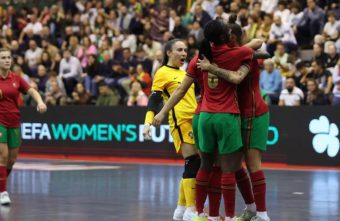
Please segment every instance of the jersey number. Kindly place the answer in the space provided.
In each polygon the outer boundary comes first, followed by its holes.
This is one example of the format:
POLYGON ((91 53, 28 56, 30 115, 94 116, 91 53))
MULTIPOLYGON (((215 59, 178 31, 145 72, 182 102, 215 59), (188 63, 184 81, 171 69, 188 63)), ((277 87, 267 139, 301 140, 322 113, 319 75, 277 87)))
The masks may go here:
POLYGON ((218 85, 218 77, 215 75, 211 73, 208 73, 208 84, 209 88, 216 88, 218 85))

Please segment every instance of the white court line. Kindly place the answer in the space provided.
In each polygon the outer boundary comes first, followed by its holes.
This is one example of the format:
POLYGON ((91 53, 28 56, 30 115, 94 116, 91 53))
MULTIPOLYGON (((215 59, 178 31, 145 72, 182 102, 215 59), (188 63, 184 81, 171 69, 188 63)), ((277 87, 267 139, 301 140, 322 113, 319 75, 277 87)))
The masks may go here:
POLYGON ((50 171, 69 171, 90 170, 108 170, 119 169, 122 167, 120 166, 108 166, 90 165, 70 164, 59 164, 39 163, 25 163, 19 162, 14 165, 14 169, 19 170, 29 170, 50 171))

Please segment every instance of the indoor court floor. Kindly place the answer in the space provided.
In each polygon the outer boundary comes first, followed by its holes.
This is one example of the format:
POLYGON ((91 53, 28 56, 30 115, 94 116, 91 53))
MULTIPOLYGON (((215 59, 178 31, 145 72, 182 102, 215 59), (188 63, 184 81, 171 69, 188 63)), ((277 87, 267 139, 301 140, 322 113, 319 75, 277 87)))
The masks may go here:
MULTIPOLYGON (((8 181, 8 188, 12 202, 11 206, 0 206, 0 221, 170 221, 177 201, 178 184, 182 171, 182 167, 178 165, 117 164, 111 163, 100 163, 73 161, 20 160, 17 164, 8 181)), ((340 221, 340 195, 339 191, 340 171, 330 171, 266 170, 267 182, 267 207, 272 221, 340 221)), ((238 193, 237 202, 237 214, 241 214, 243 207, 243 202, 238 193)))

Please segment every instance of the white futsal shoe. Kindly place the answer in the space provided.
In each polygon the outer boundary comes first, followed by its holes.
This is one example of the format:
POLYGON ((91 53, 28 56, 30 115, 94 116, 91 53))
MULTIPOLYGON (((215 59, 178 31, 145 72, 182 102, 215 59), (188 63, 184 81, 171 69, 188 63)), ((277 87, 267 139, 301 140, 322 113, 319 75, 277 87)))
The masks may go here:
POLYGON ((186 206, 177 205, 177 207, 174 212, 173 216, 173 220, 183 220, 183 216, 185 212, 186 208, 186 206))
POLYGON ((3 191, 5 192, 1 192, 0 195, 0 204, 3 205, 8 205, 12 202, 11 201, 9 197, 9 195, 7 191, 3 191))
POLYGON ((254 216, 250 221, 270 221, 270 220, 269 216, 267 219, 264 219, 258 216, 254 216))
POLYGON ((196 215, 196 211, 195 207, 187 207, 183 215, 183 220, 186 221, 193 221, 196 215))

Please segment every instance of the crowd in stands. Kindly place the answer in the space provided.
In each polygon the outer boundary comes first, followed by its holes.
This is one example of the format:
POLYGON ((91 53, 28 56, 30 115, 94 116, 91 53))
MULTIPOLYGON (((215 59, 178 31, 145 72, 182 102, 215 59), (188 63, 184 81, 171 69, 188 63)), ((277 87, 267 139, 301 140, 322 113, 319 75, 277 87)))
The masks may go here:
MULTIPOLYGON (((151 90, 152 79, 156 70, 160 67, 163 55, 162 48, 163 44, 172 38, 182 38, 188 46, 188 61, 193 57, 204 37, 203 28, 207 22, 218 17, 227 21, 231 13, 239 15, 237 23, 241 25, 247 40, 258 38, 264 41, 262 49, 267 51, 272 55, 271 59, 261 61, 261 72, 260 85, 270 104, 286 106, 311 105, 340 105, 340 62, 339 58, 340 48, 340 6, 338 0, 195 0, 191 1, 153 0, 127 0, 123 1, 109 0, 58 0, 54 5, 42 8, 34 7, 15 7, 15 5, 3 5, 0 9, 0 46, 11 50, 14 58, 13 71, 26 80, 43 95, 47 105, 94 105, 113 106, 117 105, 138 106, 146 106, 151 90)), ((21 105, 34 105, 34 101, 24 96, 21 105)))

